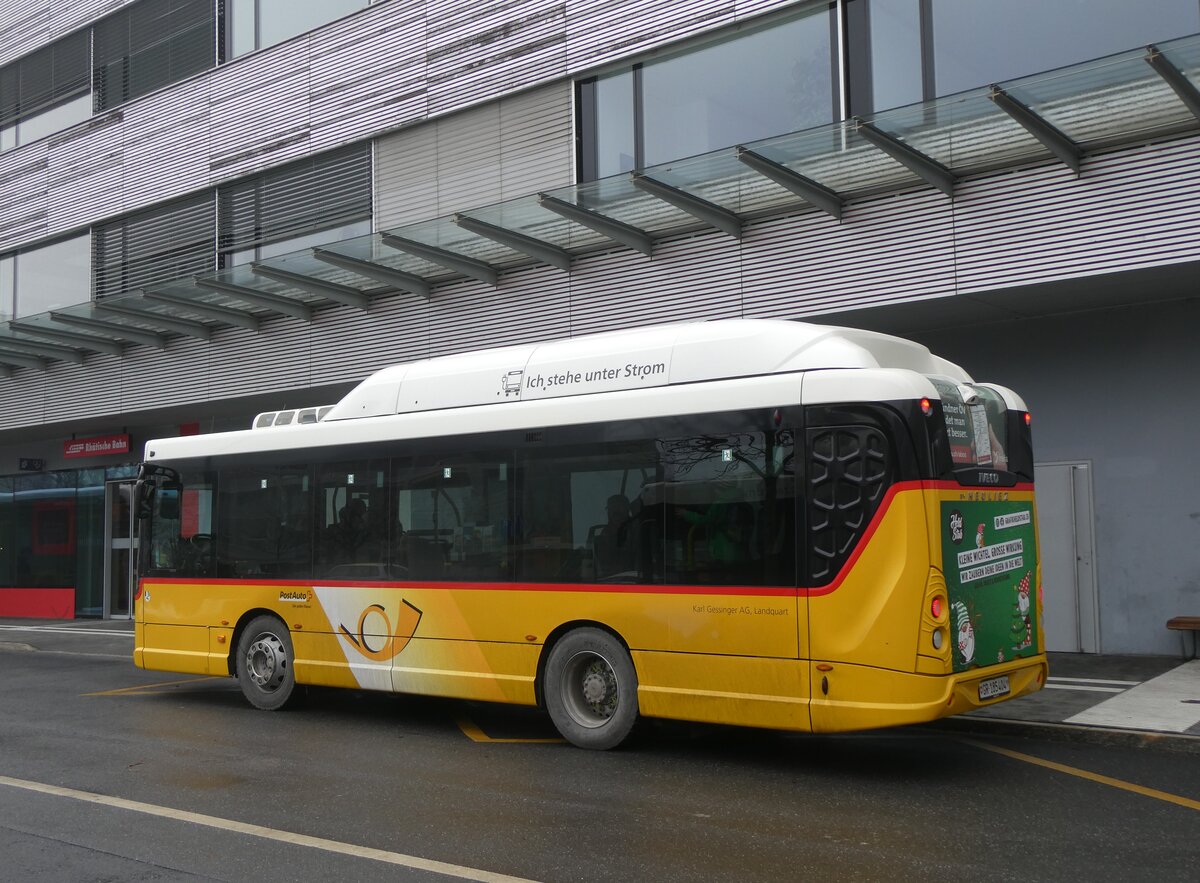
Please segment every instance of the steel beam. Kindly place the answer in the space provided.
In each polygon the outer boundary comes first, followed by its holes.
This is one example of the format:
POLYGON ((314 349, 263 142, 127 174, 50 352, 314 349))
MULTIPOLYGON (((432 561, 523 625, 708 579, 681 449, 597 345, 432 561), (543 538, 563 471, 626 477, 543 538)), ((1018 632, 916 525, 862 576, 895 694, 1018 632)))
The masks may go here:
POLYGON ((213 330, 201 323, 175 317, 165 316, 160 313, 137 309, 126 304, 110 304, 103 301, 97 301, 92 305, 96 311, 115 315, 138 321, 186 336, 198 338, 206 341, 211 340, 213 330))
POLYGON ((381 242, 388 247, 410 254, 458 273, 488 284, 494 287, 498 285, 498 271, 487 263, 439 248, 399 237, 385 232, 381 234, 381 242))
POLYGON ((143 297, 149 300, 169 304, 209 319, 253 331, 258 332, 261 326, 258 318, 245 312, 220 305, 201 302, 179 294, 147 290, 143 290, 143 297))
POLYGON ((15 355, 19 355, 51 358, 76 364, 81 364, 85 361, 83 351, 74 347, 58 345, 46 342, 10 337, 0 339, 0 348, 15 355))
POLYGON ((305 322, 312 322, 312 309, 305 304, 277 295, 259 291, 243 286, 219 281, 196 278, 192 281, 200 288, 228 295, 255 306, 293 317, 305 322))
POLYGON ((544 208, 606 237, 619 244, 624 245, 649 257, 653 251, 653 239, 643 231, 631 225, 612 219, 597 212, 557 198, 545 193, 538 193, 538 204, 544 208))
POLYGON ((1027 106, 1011 96, 1000 87, 993 84, 990 88, 988 97, 1009 116, 1024 128, 1058 158, 1079 176, 1083 151, 1078 144, 1027 106))
POLYGON ((16 353, 0 350, 0 363, 37 370, 46 370, 47 366, 46 362, 41 359, 25 354, 16 353))
POLYGON ((353 287, 330 282, 309 276, 253 262, 250 269, 254 274, 279 283, 323 297, 334 302, 364 310, 368 309, 371 303, 370 296, 353 287))
POLYGON ((314 247, 312 254, 314 258, 325 263, 350 271, 364 277, 427 298, 431 296, 432 285, 422 277, 374 262, 360 259, 314 247))
POLYGON ((795 171, 748 148, 739 145, 735 149, 735 155, 738 160, 756 172, 797 195, 807 202, 840 220, 842 219, 845 200, 842 196, 833 190, 795 171))
POLYGON ((1152 44, 1147 47, 1146 61, 1156 72, 1172 89, 1193 115, 1200 121, 1200 90, 1172 63, 1166 57, 1157 46, 1152 44))
POLYGON ((32 325, 17 321, 9 321, 9 327, 23 334, 44 338, 65 343, 71 346, 111 355, 122 355, 123 348, 117 341, 97 338, 93 336, 56 329, 47 329, 41 326, 32 325))
POLYGON ((742 233, 742 221, 737 215, 723 207, 640 173, 635 172, 630 175, 632 184, 638 189, 692 216, 710 226, 735 238, 741 239, 742 233))
POLYGON ((164 349, 166 345, 166 339, 159 334, 143 329, 132 328, 118 323, 73 316, 57 312, 51 311, 50 316, 52 320, 67 325, 73 325, 80 328, 102 332, 129 342, 164 349))
POLYGON ((569 273, 571 268, 571 256, 566 250, 541 240, 482 221, 460 213, 453 216, 453 221, 457 226, 549 265, 569 273))
POLYGON ((949 169, 937 161, 871 124, 855 117, 856 132, 874 146, 894 159, 931 185, 952 197, 958 177, 949 169))

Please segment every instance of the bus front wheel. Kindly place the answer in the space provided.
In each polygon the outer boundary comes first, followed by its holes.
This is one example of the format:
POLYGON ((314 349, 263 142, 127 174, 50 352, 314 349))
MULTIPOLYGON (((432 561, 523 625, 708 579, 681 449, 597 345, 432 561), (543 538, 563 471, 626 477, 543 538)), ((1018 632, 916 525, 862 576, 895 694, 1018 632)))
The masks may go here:
POLYGON ((555 644, 548 658, 545 671, 545 703, 553 723, 563 737, 576 746, 597 750, 611 749, 622 743, 630 733, 638 717, 637 676, 628 650, 608 632, 593 628, 579 628, 568 633, 555 644))
POLYGON ((294 655, 289 632, 282 622, 272 616, 259 616, 252 620, 241 633, 236 653, 236 673, 242 692, 252 705, 262 710, 276 710, 284 708, 294 700, 296 694, 293 664, 294 655))

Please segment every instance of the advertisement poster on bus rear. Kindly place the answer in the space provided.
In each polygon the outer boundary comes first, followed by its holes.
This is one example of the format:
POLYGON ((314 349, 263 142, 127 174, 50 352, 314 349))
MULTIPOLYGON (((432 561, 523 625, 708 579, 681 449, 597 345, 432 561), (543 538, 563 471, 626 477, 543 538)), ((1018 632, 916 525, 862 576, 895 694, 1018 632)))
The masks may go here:
POLYGON ((1037 654, 1037 547, 1032 501, 960 501, 942 502, 942 542, 944 571, 949 593, 951 638, 954 642, 954 671, 995 664, 1037 654))

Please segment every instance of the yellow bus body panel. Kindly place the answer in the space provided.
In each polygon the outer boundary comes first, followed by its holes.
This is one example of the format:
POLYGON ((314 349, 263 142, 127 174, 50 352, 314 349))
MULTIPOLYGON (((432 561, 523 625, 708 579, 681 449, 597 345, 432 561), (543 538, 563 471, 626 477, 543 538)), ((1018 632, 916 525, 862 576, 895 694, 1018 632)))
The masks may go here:
MULTIPOLYGON (((949 641, 935 651, 931 634, 947 624, 930 613, 928 599, 946 588, 940 572, 939 507, 959 494, 940 483, 911 483, 894 487, 845 570, 832 585, 809 590, 631 585, 503 585, 144 579, 136 605, 135 663, 149 669, 224 676, 230 674, 240 628, 256 615, 270 614, 284 623, 293 641, 295 675, 300 683, 525 704, 537 702, 536 680, 546 643, 570 626, 596 625, 614 632, 630 649, 639 680, 639 704, 643 715, 823 733, 922 722, 1039 690, 1047 675, 1041 628, 1037 655, 957 673, 952 672, 949 641), (1004 674, 1010 677, 1010 694, 993 700, 978 700, 978 681, 1004 674)), ((1033 500, 1032 490, 1008 492, 1013 500, 1033 500)), ((1039 567, 1036 615, 1042 616, 1039 567)))

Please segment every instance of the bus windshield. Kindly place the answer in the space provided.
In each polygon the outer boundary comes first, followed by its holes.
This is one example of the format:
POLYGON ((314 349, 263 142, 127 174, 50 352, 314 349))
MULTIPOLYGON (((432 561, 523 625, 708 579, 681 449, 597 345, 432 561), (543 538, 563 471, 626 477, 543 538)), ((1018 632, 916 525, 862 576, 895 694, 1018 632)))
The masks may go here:
POLYGON ((985 386, 976 384, 958 383, 948 378, 932 376, 928 379, 933 383, 941 398, 952 462, 955 467, 976 467, 999 470, 1008 470, 1006 405, 999 394, 985 386))

